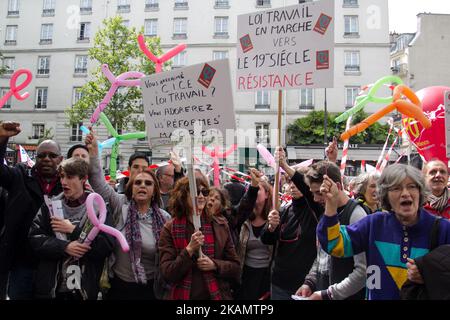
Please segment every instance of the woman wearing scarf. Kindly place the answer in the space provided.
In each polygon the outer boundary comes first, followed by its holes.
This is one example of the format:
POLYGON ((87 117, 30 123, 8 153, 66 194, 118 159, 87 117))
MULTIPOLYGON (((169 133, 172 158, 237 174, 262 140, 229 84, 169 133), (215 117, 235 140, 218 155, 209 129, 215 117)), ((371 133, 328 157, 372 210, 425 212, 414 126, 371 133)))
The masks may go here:
POLYGON ((222 217, 208 215, 206 211, 206 202, 209 190, 207 181, 199 175, 196 179, 197 191, 197 208, 201 215, 201 230, 195 231, 193 221, 193 212, 189 188, 189 181, 187 177, 181 179, 177 182, 169 200, 169 210, 172 214, 173 218, 166 223, 162 231, 159 244, 160 258, 160 268, 165 280, 172 284, 168 300, 219 300, 232 298, 230 287, 233 280, 238 281, 240 272, 239 263, 226 219, 222 217))
POLYGON ((86 144, 89 150, 90 159, 89 178, 92 188, 103 197, 113 215, 114 225, 116 229, 120 230, 125 237, 130 247, 130 251, 125 254, 117 243, 109 262, 110 288, 105 298, 113 300, 155 300, 155 295, 153 291, 155 278, 159 270, 157 249, 161 230, 164 224, 170 217, 167 212, 159 208, 161 201, 159 186, 155 173, 149 170, 145 170, 130 179, 125 188, 125 194, 117 194, 106 182, 103 176, 99 159, 97 141, 92 132, 86 138, 86 144))
POLYGON ((433 160, 424 165, 423 172, 425 178, 426 184, 428 188, 431 192, 428 196, 428 202, 424 205, 424 209, 435 215, 450 219, 450 205, 449 194, 447 185, 449 176, 447 165, 443 162, 439 160, 433 160))

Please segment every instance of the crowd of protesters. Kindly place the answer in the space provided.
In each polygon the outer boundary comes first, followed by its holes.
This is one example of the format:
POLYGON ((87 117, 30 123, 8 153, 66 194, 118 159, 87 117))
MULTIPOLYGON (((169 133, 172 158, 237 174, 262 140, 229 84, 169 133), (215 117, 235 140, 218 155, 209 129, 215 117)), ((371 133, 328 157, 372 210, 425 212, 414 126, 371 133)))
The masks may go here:
POLYGON ((248 170, 249 182, 234 179, 220 187, 212 187, 207 176, 197 169, 195 176, 197 195, 193 206, 189 181, 177 155, 172 153, 170 163, 153 171, 145 154, 135 153, 129 160, 129 177, 120 181, 106 181, 99 158, 97 140, 93 129, 83 143, 70 148, 65 161, 57 142, 45 140, 37 147, 36 164, 31 168, 21 163, 11 167, 3 163, 8 139, 21 133, 20 123, 4 122, 0 124, 0 299, 20 300, 39 299, 74 300, 260 300, 264 299, 353 300, 450 299, 450 202, 448 188, 448 166, 440 160, 428 161, 421 170, 404 164, 391 164, 380 174, 364 173, 353 180, 351 190, 345 188, 337 160, 337 143, 332 141, 326 150, 327 160, 317 162, 308 167, 291 167, 282 148, 278 146, 274 157, 284 171, 280 189, 291 197, 285 198, 279 210, 273 205, 274 192, 266 177, 256 169, 248 170), (107 205, 106 224, 119 230, 131 249, 125 253, 115 238, 101 231, 91 243, 85 242, 85 229, 89 222, 85 200, 94 192, 99 194, 107 205), (201 221, 201 228, 196 227, 196 216, 201 221))

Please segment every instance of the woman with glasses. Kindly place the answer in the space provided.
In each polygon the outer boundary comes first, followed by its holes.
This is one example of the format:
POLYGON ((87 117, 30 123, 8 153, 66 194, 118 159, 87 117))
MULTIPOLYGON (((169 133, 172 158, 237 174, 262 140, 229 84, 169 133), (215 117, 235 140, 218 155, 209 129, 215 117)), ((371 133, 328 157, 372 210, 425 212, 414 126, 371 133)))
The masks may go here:
MULTIPOLYGON (((272 246, 264 244, 261 240, 261 233, 267 221, 269 212, 272 210, 272 187, 267 181, 262 180, 258 177, 257 181, 258 191, 255 203, 249 214, 249 218, 244 222, 241 228, 238 248, 238 252, 241 262, 242 275, 241 276, 241 285, 237 294, 237 299, 242 300, 257 300, 268 294, 270 290, 270 264, 272 257, 272 246)), ((254 181, 256 179, 252 176, 254 181)))
POLYGON ((166 281, 172 285, 167 299, 172 300, 219 300, 232 298, 230 287, 233 281, 237 281, 239 276, 239 261, 231 237, 227 222, 223 217, 208 215, 206 209, 207 197, 209 193, 208 183, 203 177, 197 176, 196 181, 197 192, 196 199, 197 212, 193 213, 193 206, 191 200, 188 177, 184 177, 177 182, 171 194, 169 201, 169 210, 172 214, 173 218, 165 224, 161 234, 159 245, 161 271, 166 281), (200 216, 201 226, 199 230, 195 230, 194 223, 194 213, 200 216))
MULTIPOLYGON (((420 171, 413 167, 401 164, 396 164, 386 168, 383 172, 379 181, 379 192, 382 207, 390 212, 386 213, 377 212, 366 217, 353 224, 346 226, 340 226, 337 215, 337 208, 336 199, 337 189, 336 184, 326 176, 320 190, 326 196, 326 204, 325 213, 319 224, 317 231, 318 237, 322 247, 330 254, 337 257, 349 257, 359 253, 365 252, 368 266, 372 269, 372 274, 368 270, 367 297, 370 300, 400 299, 400 290, 407 279, 415 283, 424 284, 424 279, 416 264, 416 259, 421 260, 430 250, 431 234, 436 218, 423 209, 426 196, 425 181, 420 171)), ((450 244, 450 222, 445 219, 441 219, 438 231, 437 245, 450 244)))
POLYGON ((155 279, 159 271, 158 259, 158 245, 161 230, 164 224, 170 217, 168 213, 160 208, 161 200, 158 181, 154 172, 147 169, 131 177, 126 186, 124 194, 118 194, 106 182, 102 173, 98 152, 97 140, 92 132, 86 138, 86 144, 89 150, 90 159, 89 170, 89 180, 94 191, 100 194, 108 204, 113 215, 114 225, 125 237, 130 247, 130 251, 125 254, 117 243, 109 260, 108 272, 111 286, 107 293, 106 299, 117 300, 152 300, 156 298, 153 290, 155 279))

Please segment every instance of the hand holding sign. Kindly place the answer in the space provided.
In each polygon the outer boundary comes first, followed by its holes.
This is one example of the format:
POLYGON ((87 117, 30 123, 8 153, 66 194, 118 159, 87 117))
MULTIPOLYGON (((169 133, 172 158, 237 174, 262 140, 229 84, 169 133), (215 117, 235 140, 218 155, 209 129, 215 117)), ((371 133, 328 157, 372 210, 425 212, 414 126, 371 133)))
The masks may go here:
POLYGON ((86 206, 88 217, 90 221, 94 226, 87 236, 84 242, 86 244, 90 244, 95 238, 100 231, 108 234, 114 237, 118 240, 123 252, 129 252, 129 246, 125 238, 120 231, 104 224, 106 217, 107 212, 105 203, 103 199, 99 194, 95 193, 90 193, 86 200, 86 206), (99 217, 97 217, 94 207, 94 201, 97 205, 99 210, 99 217))
POLYGON ((13 74, 10 80, 10 89, 5 96, 0 99, 0 109, 4 106, 11 96, 14 96, 17 100, 22 101, 29 97, 29 93, 25 92, 24 94, 20 94, 21 89, 22 90, 29 85, 32 80, 32 75, 30 71, 26 69, 20 69, 13 73, 13 74), (17 82, 19 76, 23 75, 24 74, 26 75, 26 79, 20 85, 16 86, 17 82))

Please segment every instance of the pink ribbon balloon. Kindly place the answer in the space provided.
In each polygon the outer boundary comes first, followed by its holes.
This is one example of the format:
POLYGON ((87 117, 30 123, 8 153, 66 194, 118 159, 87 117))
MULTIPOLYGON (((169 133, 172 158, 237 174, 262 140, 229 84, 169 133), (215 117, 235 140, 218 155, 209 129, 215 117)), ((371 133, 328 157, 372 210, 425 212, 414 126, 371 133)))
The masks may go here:
MULTIPOLYGON (((276 165, 275 160, 273 156, 262 144, 258 144, 257 147, 257 149, 260 154, 270 167, 272 167, 275 171, 276 165)), ((280 168, 280 172, 284 173, 284 170, 280 168)))
POLYGON ((24 94, 20 94, 21 89, 22 90, 29 85, 32 80, 32 75, 30 71, 26 69, 20 69, 13 73, 13 74, 10 80, 10 89, 6 94, 5 96, 0 99, 0 109, 4 106, 11 96, 14 96, 17 100, 22 101, 29 97, 29 93, 25 92, 24 94), (22 75, 22 74, 26 74, 26 79, 20 85, 16 86, 18 78, 18 77, 22 75))
POLYGON ((135 71, 126 72, 121 74, 117 77, 114 76, 110 70, 108 64, 103 64, 101 68, 104 75, 110 82, 112 84, 109 90, 92 115, 90 121, 93 124, 97 122, 100 116, 100 114, 106 107, 117 90, 120 86, 131 87, 136 86, 140 86, 140 78, 145 76, 143 73, 135 71))
POLYGON ((180 44, 175 47, 171 49, 160 57, 156 57, 148 48, 145 42, 145 37, 141 33, 138 37, 138 43, 141 50, 151 61, 155 63, 155 72, 158 73, 162 72, 162 66, 164 63, 180 53, 181 52, 186 49, 186 45, 184 44, 180 44))
POLYGON ((99 232, 101 231, 110 235, 116 238, 119 242, 123 252, 129 252, 129 246, 125 238, 120 231, 104 224, 106 217, 107 212, 105 203, 103 199, 98 193, 92 193, 88 195, 86 202, 86 206, 88 217, 91 222, 94 226, 86 238, 84 243, 89 244, 93 241, 99 232), (94 207, 94 200, 99 208, 99 217, 97 217, 94 207))
POLYGON ((214 150, 210 150, 204 146, 202 146, 202 151, 207 154, 213 159, 213 163, 212 165, 214 173, 214 186, 219 187, 220 187, 219 174, 220 174, 219 163, 219 157, 220 159, 224 159, 226 158, 233 152, 237 149, 237 145, 233 144, 227 151, 220 153, 219 151, 219 147, 217 146, 214 147, 214 150))

